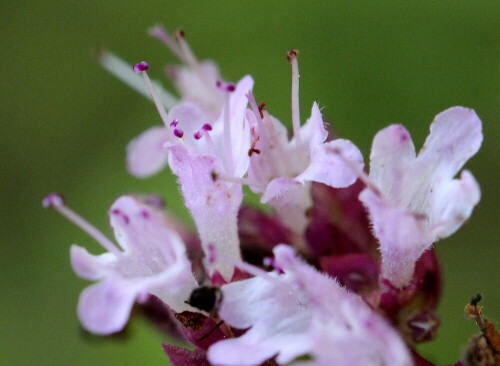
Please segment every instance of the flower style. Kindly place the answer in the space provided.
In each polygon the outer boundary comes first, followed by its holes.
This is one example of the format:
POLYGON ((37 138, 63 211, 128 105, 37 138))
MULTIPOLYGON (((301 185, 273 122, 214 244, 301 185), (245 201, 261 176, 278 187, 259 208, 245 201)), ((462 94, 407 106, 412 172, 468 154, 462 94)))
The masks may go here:
POLYGON ((356 174, 332 151, 341 150, 361 171, 363 167, 363 158, 356 146, 347 140, 341 139, 325 142, 328 136, 318 104, 313 102, 310 119, 301 127, 300 122, 298 94, 298 66, 297 57, 298 51, 292 49, 288 54, 288 58, 292 66, 292 102, 293 138, 289 141, 287 135, 287 130, 283 124, 269 114, 262 108, 257 107, 253 95, 249 95, 249 100, 253 110, 253 114, 246 114, 251 126, 253 143, 250 152, 249 185, 252 191, 261 195, 261 203, 270 204, 276 211, 284 223, 299 234, 303 234, 308 222, 306 212, 312 205, 310 190, 310 182, 315 181, 338 188, 351 185, 357 178, 356 174))
POLYGON ((87 288, 81 293, 77 312, 83 327, 96 334, 109 334, 122 330, 126 324, 135 301, 143 302, 150 293, 156 296, 177 312, 193 309, 183 301, 188 298, 192 290, 198 286, 191 270, 191 264, 186 255, 184 244, 175 232, 169 227, 165 217, 161 212, 129 196, 123 196, 116 200, 109 211, 110 222, 121 249, 113 243, 95 228, 67 207, 59 195, 51 194, 44 201, 44 205, 55 209, 86 231, 102 245, 108 252, 97 256, 91 254, 83 247, 73 245, 70 250, 72 266, 77 275, 85 279, 99 282, 87 288))
POLYGON ((313 360, 291 363, 295 365, 382 365, 400 366, 412 364, 410 355, 404 344, 395 331, 378 315, 371 310, 358 296, 348 292, 334 280, 320 273, 296 257, 294 250, 286 245, 275 246, 273 264, 277 271, 270 273, 256 271, 256 277, 222 286, 224 300, 219 312, 220 317, 231 326, 240 329, 251 328, 240 337, 219 341, 210 347, 207 355, 210 362, 219 365, 257 365, 274 356, 278 364, 287 364, 302 356, 309 355, 313 360))
POLYGON ((421 151, 416 155, 414 146, 408 131, 402 125, 392 125, 380 131, 374 138, 370 159, 369 187, 360 194, 360 199, 369 211, 375 234, 379 241, 382 258, 382 277, 388 280, 396 287, 403 287, 411 282, 416 261, 438 239, 447 237, 455 232, 469 217, 480 198, 480 189, 475 179, 469 171, 463 170, 459 179, 453 178, 468 159, 478 151, 482 141, 482 132, 481 121, 473 110, 461 107, 453 107, 438 114, 431 125, 430 133, 421 151))

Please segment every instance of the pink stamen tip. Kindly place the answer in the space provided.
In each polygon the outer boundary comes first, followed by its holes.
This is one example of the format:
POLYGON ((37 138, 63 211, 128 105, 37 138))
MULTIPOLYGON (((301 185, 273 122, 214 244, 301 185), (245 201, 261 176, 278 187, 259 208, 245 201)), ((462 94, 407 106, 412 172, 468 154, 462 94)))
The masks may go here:
POLYGON ((50 208, 64 206, 65 202, 63 196, 57 193, 49 193, 42 201, 42 206, 46 208, 50 208))
POLYGON ((234 92, 236 88, 234 84, 229 84, 228 86, 227 84, 226 91, 230 92, 234 92))
POLYGON ((207 123, 203 125, 202 128, 205 131, 210 131, 212 130, 212 126, 209 124, 207 123))
POLYGON ((170 124, 170 127, 176 127, 178 125, 178 121, 174 119, 170 124))
POLYGON ((149 67, 147 62, 143 61, 142 62, 135 64, 133 67, 134 72, 139 73, 146 71, 149 67))
POLYGON ((182 138, 184 134, 184 131, 181 129, 179 129, 175 128, 173 132, 174 135, 179 138, 182 138))
POLYGON ((193 135, 196 140, 202 139, 200 138, 203 136, 201 132, 202 131, 198 131, 193 134, 193 135))
POLYGON ((218 88, 222 88, 223 86, 223 84, 221 80, 217 80, 216 85, 218 88))
POLYGON ((164 199, 158 195, 150 194, 152 195, 148 195, 144 198, 144 202, 148 205, 153 207, 157 209, 164 209, 166 205, 164 199))

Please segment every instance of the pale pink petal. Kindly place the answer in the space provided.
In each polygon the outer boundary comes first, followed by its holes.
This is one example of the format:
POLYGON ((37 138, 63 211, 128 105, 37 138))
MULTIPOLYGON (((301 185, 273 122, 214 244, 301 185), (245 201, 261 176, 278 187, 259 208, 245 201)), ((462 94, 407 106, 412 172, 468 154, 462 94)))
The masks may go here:
POLYGON ((136 177, 143 178, 150 176, 158 172, 166 165, 167 159, 167 151, 163 146, 166 141, 168 141, 168 136, 166 127, 156 126, 150 128, 129 143, 127 147, 127 167, 129 172, 136 177))
POLYGON ((348 166, 345 162, 339 155, 339 153, 346 159, 356 166, 359 171, 363 170, 364 164, 362 155, 358 148, 350 141, 342 139, 337 139, 322 144, 313 149, 310 163, 303 173, 297 176, 296 180, 302 182, 309 181, 313 181, 321 183, 337 188, 342 188, 352 184, 356 181, 357 176, 352 167, 348 166))
POLYGON ((128 321, 133 304, 137 295, 137 289, 132 286, 128 286, 119 281, 111 279, 95 284, 87 288, 81 293, 77 310, 80 321, 83 327, 92 333, 104 335, 111 334, 122 330, 128 321))
MULTIPOLYGON (((239 241, 237 230, 237 214, 243 198, 242 185, 214 180, 214 173, 223 171, 220 161, 215 156, 192 154, 183 146, 178 145, 170 147, 169 164, 173 172, 177 175, 185 202, 194 219, 205 253, 209 253, 209 245, 214 245, 218 251, 231 258, 240 259, 239 241)), ((227 281, 231 278, 234 267, 226 262, 218 261, 214 268, 220 272, 227 281)))
POLYGON ((459 229, 462 224, 470 217, 473 209, 480 199, 480 189, 477 182, 469 171, 462 171, 460 179, 455 179, 443 182, 435 190, 434 201, 431 206, 430 219, 433 224, 434 231, 437 237, 442 238, 449 236, 459 229))
POLYGON ((268 203, 273 200, 287 199, 287 195, 289 191, 299 189, 304 186, 301 182, 294 179, 280 178, 272 179, 267 186, 265 191, 261 198, 261 203, 268 203))
POLYGON ((478 151, 483 139, 481 122, 474 110, 462 107, 452 107, 438 114, 431 125, 430 132, 418 157, 419 164, 431 169, 439 170, 440 175, 451 178, 457 173, 467 160, 473 156, 478 151))
POLYGON ((79 277, 90 280, 97 280, 105 276, 110 270, 113 271, 117 263, 117 259, 115 255, 110 253, 106 253, 99 255, 92 255, 84 248, 73 244, 70 249, 70 258, 73 269, 79 277))
POLYGON ((324 142, 328 136, 328 132, 325 128, 320 109, 317 103, 315 101, 312 107, 311 114, 310 118, 306 122, 301 128, 301 138, 308 143, 309 147, 314 147, 324 142))
POLYGON ((400 125, 392 125, 380 131, 376 135, 373 141, 370 157, 370 179, 384 194, 390 201, 396 204, 401 202, 401 195, 404 191, 405 187, 405 180, 415 161, 416 157, 415 149, 410 135, 406 129, 400 125))
POLYGON ((365 189, 359 197, 367 209, 373 226, 374 233, 380 244, 380 250, 382 254, 382 277, 389 280, 394 285, 398 287, 402 287, 410 283, 414 271, 415 263, 425 250, 429 249, 435 238, 428 230, 426 224, 426 218, 407 209, 388 204, 369 189, 365 189))

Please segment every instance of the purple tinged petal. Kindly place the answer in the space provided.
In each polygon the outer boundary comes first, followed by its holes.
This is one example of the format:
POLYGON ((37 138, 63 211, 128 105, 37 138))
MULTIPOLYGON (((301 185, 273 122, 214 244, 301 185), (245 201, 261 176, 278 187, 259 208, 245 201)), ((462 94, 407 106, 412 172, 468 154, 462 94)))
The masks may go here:
POLYGON ((79 277, 90 280, 97 280, 104 277, 111 270, 112 272, 115 268, 117 263, 117 259, 115 255, 110 253, 106 253, 96 256, 91 254, 84 248, 73 244, 70 249, 70 254, 71 264, 75 272, 79 277))
POLYGON ((328 132, 325 127, 322 117, 320 109, 317 103, 314 101, 311 111, 311 116, 301 128, 301 136, 303 139, 311 148, 319 145, 325 141, 328 136, 328 132))
POLYGON ((168 136, 166 127, 156 126, 150 128, 129 143, 127 147, 127 167, 129 172, 133 175, 140 178, 148 177, 158 172, 166 165, 167 159, 167 151, 163 146, 166 141, 168 141, 168 136))
POLYGON ((366 189, 361 193, 359 198, 368 210, 372 222, 375 235, 378 239, 380 244, 380 250, 382 254, 382 278, 388 279, 395 287, 402 287, 408 285, 411 281, 414 271, 416 262, 423 252, 429 248, 435 240, 432 234, 427 230, 424 218, 407 209, 394 206, 388 204, 370 190, 366 189))
POLYGON ((480 147, 483 139, 482 130, 482 124, 474 110, 462 107, 452 107, 442 112, 436 116, 430 128, 430 133, 418 157, 420 164, 429 168, 442 170, 441 174, 447 177, 452 177, 459 171, 466 161, 476 154, 480 147))
POLYGON ((119 331, 123 329, 127 322, 137 294, 137 289, 132 286, 123 283, 119 281, 107 280, 88 287, 81 293, 77 310, 80 321, 84 328, 93 333, 103 335, 111 334, 119 331))
MULTIPOLYGON (((239 241, 237 233, 237 214, 243 198, 242 185, 216 181, 212 180, 212 171, 222 171, 221 163, 215 156, 192 154, 184 146, 178 145, 170 147, 169 164, 172 170, 178 177, 185 203, 193 216, 205 253, 208 254, 208 245, 213 244, 219 252, 233 259, 240 259, 239 246, 239 241)), ((234 270, 233 265, 219 260, 211 270, 218 270, 228 282, 231 278, 234 270)))
POLYGON ((396 204, 400 203, 401 195, 404 194, 406 180, 409 172, 416 159, 415 149, 410 135, 406 129, 400 125, 392 125, 378 132, 374 138, 371 150, 370 159, 370 178, 376 187, 381 190, 390 201, 396 204))
POLYGON ((335 151, 340 151, 343 157, 351 162, 362 172, 364 164, 362 155, 358 148, 350 141, 342 139, 338 139, 324 143, 312 150, 310 165, 295 179, 302 182, 307 181, 313 181, 325 184, 335 188, 341 188, 346 187, 354 183, 357 179, 357 175, 353 171, 335 151))
POLYGON ((455 179, 443 182, 438 186, 434 196, 434 200, 431 205, 430 221, 434 223, 434 231, 437 237, 444 238, 449 236, 458 230, 463 223, 470 217, 473 209, 480 199, 480 189, 478 183, 468 170, 462 171, 460 179, 455 179))

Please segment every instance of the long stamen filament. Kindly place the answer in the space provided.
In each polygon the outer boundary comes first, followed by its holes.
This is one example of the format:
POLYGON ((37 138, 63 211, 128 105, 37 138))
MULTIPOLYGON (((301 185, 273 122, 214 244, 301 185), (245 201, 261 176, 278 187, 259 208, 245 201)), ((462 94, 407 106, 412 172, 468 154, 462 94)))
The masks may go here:
POLYGON ((117 256, 123 255, 123 252, 109 239, 100 231, 86 220, 71 209, 66 206, 61 196, 50 194, 44 201, 44 206, 54 208, 59 213, 80 228, 100 244, 103 248, 117 256), (54 202, 56 198, 58 201, 54 202))
POLYGON ((300 126, 300 120, 299 97, 299 73, 297 55, 298 57, 298 51, 293 49, 288 52, 288 59, 291 64, 292 72, 292 91, 291 95, 292 115, 292 119, 293 131, 294 135, 297 145, 301 145, 300 126))
POLYGON ((159 114, 163 122, 167 128, 170 128, 170 122, 167 114, 152 83, 146 71, 148 67, 147 63, 142 62, 143 66, 139 68, 137 63, 134 67, 134 71, 141 73, 145 82, 159 114))
POLYGON ((217 172, 213 172, 212 176, 215 181, 218 180, 234 183, 236 183, 244 185, 257 187, 261 187, 261 184, 257 182, 247 178, 241 178, 229 176, 222 173, 217 172))
POLYGON ((149 35, 157 39, 161 42, 181 61, 186 62, 186 60, 182 51, 175 39, 175 38, 170 35, 164 27, 164 26, 160 24, 156 24, 155 26, 151 27, 148 31, 149 35))
POLYGON ((224 147, 225 155, 227 163, 227 172, 232 175, 234 171, 234 164, 232 148, 231 137, 230 109, 230 95, 228 91, 225 96, 224 117, 224 147))

